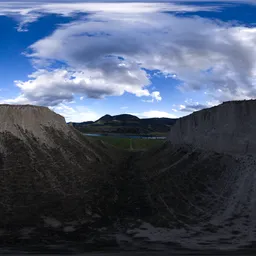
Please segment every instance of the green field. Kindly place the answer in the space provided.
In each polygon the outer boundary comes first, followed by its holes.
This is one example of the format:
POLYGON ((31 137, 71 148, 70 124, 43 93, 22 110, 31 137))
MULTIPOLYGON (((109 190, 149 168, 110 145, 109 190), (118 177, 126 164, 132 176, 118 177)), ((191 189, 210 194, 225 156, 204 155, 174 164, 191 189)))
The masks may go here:
POLYGON ((90 137, 91 139, 96 140, 101 140, 116 147, 129 150, 145 150, 162 144, 166 141, 164 140, 143 139, 136 138, 136 139, 123 138, 119 138, 108 136, 102 136, 100 137, 90 137))

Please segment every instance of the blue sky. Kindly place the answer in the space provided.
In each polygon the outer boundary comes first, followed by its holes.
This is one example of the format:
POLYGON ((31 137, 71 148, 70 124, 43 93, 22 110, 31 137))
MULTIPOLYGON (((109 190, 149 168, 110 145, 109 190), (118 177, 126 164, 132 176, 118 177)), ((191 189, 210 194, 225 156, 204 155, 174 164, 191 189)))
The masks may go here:
POLYGON ((17 104, 31 104, 47 106, 64 116, 67 121, 82 121, 95 120, 105 114, 131 113, 143 117, 180 117, 200 109, 216 105, 224 101, 256 98, 256 1, 196 1, 129 2, 119 1, 114 2, 52 1, 41 1, 8 2, 0 1, 0 25, 1 29, 0 48, 0 103, 17 104))

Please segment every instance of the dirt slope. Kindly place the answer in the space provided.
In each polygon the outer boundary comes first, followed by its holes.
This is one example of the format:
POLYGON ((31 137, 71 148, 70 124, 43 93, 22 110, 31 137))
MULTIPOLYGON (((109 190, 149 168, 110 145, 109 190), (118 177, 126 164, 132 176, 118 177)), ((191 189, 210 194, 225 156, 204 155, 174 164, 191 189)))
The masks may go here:
POLYGON ((169 142, 162 147, 145 153, 138 159, 135 166, 144 178, 147 197, 147 201, 151 203, 152 214, 147 216, 148 222, 170 228, 166 235, 166 240, 179 243, 184 247, 202 249, 216 248, 229 249, 235 249, 251 245, 255 247, 256 235, 256 176, 255 172, 256 166, 255 130, 256 120, 255 116, 256 100, 249 101, 227 102, 216 107, 196 112, 186 117, 179 119, 172 128, 169 137, 169 142))
POLYGON ((58 115, 46 108, 31 106, 11 106, 1 105, 0 110, 1 115, 0 134, 0 204, 1 208, 0 215, 0 225, 20 225, 20 223, 28 223, 37 222, 43 215, 56 217, 60 219, 77 219, 86 216, 85 212, 100 213, 101 209, 97 209, 101 199, 108 203, 109 197, 100 190, 104 190, 106 186, 105 182, 112 183, 111 171, 116 168, 119 153, 113 148, 102 143, 91 142, 78 132, 72 127, 66 124, 64 118, 58 115))
POLYGON ((175 242, 185 247, 200 249, 218 248, 227 249, 234 249, 256 243, 256 220, 255 222, 256 207, 255 201, 256 195, 256 184, 255 179, 256 159, 251 156, 235 156, 208 151, 196 150, 181 147, 174 150, 172 145, 168 143, 162 148, 154 151, 145 153, 137 163, 137 167, 143 177, 147 190, 147 202, 151 203, 152 214, 149 215, 144 219, 155 226, 170 227, 166 235, 169 242, 175 242))
POLYGON ((48 244, 54 241, 61 241, 66 244, 71 240, 82 243, 82 250, 112 246, 119 249, 121 236, 126 241, 125 246, 129 249, 142 246, 154 247, 157 243, 164 244, 169 248, 181 248, 213 250, 217 248, 225 250, 235 250, 251 246, 255 248, 256 234, 256 173, 256 162, 253 139, 245 151, 245 141, 254 137, 254 119, 253 112, 255 101, 226 103, 210 110, 199 112, 178 121, 174 126, 170 135, 170 141, 147 152, 133 152, 119 151, 103 143, 96 144, 79 133, 73 127, 65 125, 58 116, 51 112, 53 125, 48 125, 48 121, 40 123, 41 117, 32 113, 33 118, 39 118, 35 125, 36 129, 27 129, 18 121, 11 124, 10 118, 6 127, 0 129, 0 175, 0 230, 5 235, 0 235, 0 245, 15 241, 22 244, 26 242, 48 244), (30 232, 29 239, 24 233, 31 225, 36 231, 30 232), (218 123, 224 120, 230 129, 225 129, 225 125, 218 123), (215 136, 216 146, 212 141, 211 136, 215 136), (239 124, 235 113, 241 116, 239 124), (238 134, 238 143, 232 134, 238 134), (101 238, 103 233, 108 237, 101 238))

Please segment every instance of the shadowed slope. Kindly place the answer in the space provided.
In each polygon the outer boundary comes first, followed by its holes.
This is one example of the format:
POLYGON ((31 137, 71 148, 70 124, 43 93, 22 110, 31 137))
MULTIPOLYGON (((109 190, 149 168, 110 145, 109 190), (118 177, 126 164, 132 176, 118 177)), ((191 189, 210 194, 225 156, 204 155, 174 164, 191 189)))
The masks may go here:
POLYGON ((230 249, 255 244, 256 238, 256 205, 255 201, 256 195, 256 180, 255 171, 256 167, 255 128, 256 119, 254 114, 256 105, 256 101, 242 101, 238 102, 227 102, 216 107, 196 112, 178 120, 171 130, 169 137, 170 142, 166 143, 163 147, 144 153, 136 163, 136 167, 143 177, 146 184, 148 198, 154 213, 148 216, 148 221, 157 225, 170 226, 169 241, 175 241, 186 247, 203 249, 208 248, 217 248, 230 249))
POLYGON ((256 159, 251 156, 234 156, 212 152, 199 150, 191 150, 181 147, 174 150, 172 145, 167 143, 158 152, 154 151, 146 153, 137 163, 137 168, 141 171, 147 186, 148 199, 151 203, 153 214, 148 216, 148 221, 157 226, 169 227, 171 229, 168 234, 169 242, 177 242, 184 247, 202 249, 217 248, 218 246, 223 249, 232 249, 247 245, 256 241, 256 225, 255 218, 256 206, 255 202, 256 192, 255 177, 256 159), (151 159, 151 161, 146 161, 146 159, 151 159))
POLYGON ((111 182, 111 172, 117 164, 118 154, 113 148, 102 143, 91 142, 70 126, 66 125, 64 118, 45 108, 30 106, 5 106, 0 106, 0 113, 4 112, 8 109, 8 117, 1 127, 0 138, 0 203, 1 207, 0 216, 0 224, 15 224, 36 222, 44 215, 49 215, 63 219, 74 219, 85 217, 85 211, 101 213, 96 198, 108 201, 108 196, 101 191, 105 187, 104 182, 111 182), (24 109, 28 109, 27 113, 24 109))
MULTIPOLYGON (((125 247, 148 246, 148 242, 164 244, 169 248, 186 248, 202 250, 215 249, 235 250, 256 244, 256 203, 256 185, 255 177, 256 161, 253 142, 248 151, 244 151, 230 134, 237 134, 245 139, 254 138, 255 132, 252 128, 255 121, 253 113, 254 101, 247 102, 231 102, 209 110, 195 113, 178 121, 174 126, 170 135, 173 140, 149 151, 139 152, 118 151, 103 142, 96 143, 92 140, 88 140, 71 126, 53 126, 41 124, 39 133, 24 128, 17 124, 14 132, 5 130, 0 133, 0 172, 2 176, 0 180, 0 225, 11 230, 19 230, 30 225, 37 226, 36 238, 40 240, 43 234, 47 242, 66 239, 80 240, 82 244, 89 241, 97 248, 101 245, 108 246, 121 246, 116 237, 117 233, 127 237, 130 243, 125 247), (230 110, 235 112, 225 120, 231 129, 226 129, 219 123, 230 110), (223 140, 218 142, 218 148, 212 141, 211 135, 218 141, 218 133, 223 140), (104 232, 109 237, 112 233, 112 241, 101 239, 104 232), (52 226, 49 233, 40 228, 52 226), (200 120, 195 129, 192 120, 200 120), (239 124, 235 113, 241 115, 239 124), (56 220, 49 225, 49 217, 56 220), (75 230, 66 233, 66 228, 75 230), (199 135, 200 130, 203 134, 203 140, 199 135), (223 128, 227 137, 222 136, 223 128), (251 127, 247 127, 251 118, 251 127), (204 119, 205 112, 209 118, 204 119), (192 125, 192 131, 188 128, 192 125)), ((13 237, 4 236, 7 242, 14 241, 13 237)), ((91 248, 87 243, 82 250, 91 248)), ((15 241, 25 241, 18 236, 15 241)))

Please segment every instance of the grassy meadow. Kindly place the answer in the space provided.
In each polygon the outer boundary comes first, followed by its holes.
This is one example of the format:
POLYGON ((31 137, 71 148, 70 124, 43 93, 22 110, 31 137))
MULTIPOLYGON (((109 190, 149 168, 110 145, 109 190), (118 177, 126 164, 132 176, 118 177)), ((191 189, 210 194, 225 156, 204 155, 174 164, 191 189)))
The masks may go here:
POLYGON ((136 138, 132 139, 128 138, 120 138, 108 136, 102 136, 100 137, 90 137, 91 139, 96 140, 101 140, 116 147, 123 149, 130 150, 144 150, 163 144, 165 140, 145 139, 136 138))

